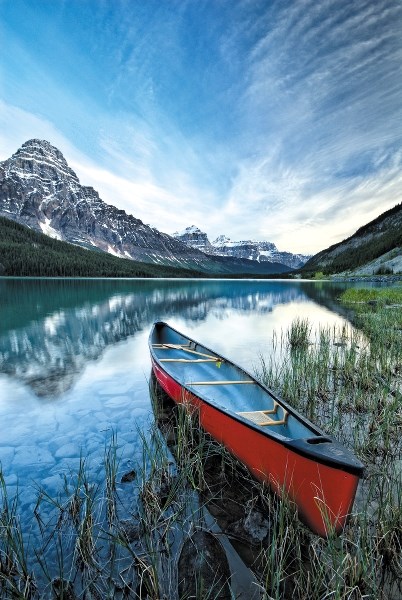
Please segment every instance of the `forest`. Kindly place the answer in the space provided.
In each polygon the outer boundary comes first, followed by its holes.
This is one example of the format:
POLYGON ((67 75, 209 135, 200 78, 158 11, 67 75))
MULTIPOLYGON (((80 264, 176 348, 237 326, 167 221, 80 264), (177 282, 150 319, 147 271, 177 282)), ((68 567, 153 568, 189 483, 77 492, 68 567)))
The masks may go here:
POLYGON ((137 262, 130 259, 119 258, 98 250, 88 250, 72 244, 53 239, 43 234, 8 219, 0 216, 0 276, 67 277, 206 277, 203 273, 180 268, 137 262))
POLYGON ((300 271, 305 277, 320 268, 325 274, 338 273, 355 269, 372 261, 392 250, 398 251, 402 246, 401 214, 402 210, 402 205, 398 204, 390 210, 382 214, 378 218, 359 229, 351 238, 355 241, 354 245, 341 242, 330 247, 311 258, 300 271))

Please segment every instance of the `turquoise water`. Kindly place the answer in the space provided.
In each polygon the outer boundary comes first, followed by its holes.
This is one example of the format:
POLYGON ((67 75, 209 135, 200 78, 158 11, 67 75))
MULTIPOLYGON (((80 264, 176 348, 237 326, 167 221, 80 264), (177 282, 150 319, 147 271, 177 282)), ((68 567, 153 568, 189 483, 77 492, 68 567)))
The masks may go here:
MULTIPOLYGON (((150 363, 147 342, 152 322, 161 319, 251 371, 258 365, 260 355, 269 353, 273 332, 285 331, 294 317, 309 318, 314 325, 333 325, 347 323, 347 316, 336 300, 344 285, 318 282, 284 281, 96 280, 4 279, 0 279, 0 461, 10 495, 19 490, 22 519, 30 520, 40 486, 53 497, 62 489, 64 476, 77 469, 81 454, 87 458, 87 466, 91 482, 100 483, 104 473, 103 463, 105 447, 115 432, 118 439, 119 473, 125 473, 141 462, 142 446, 140 431, 147 433, 154 419, 149 394, 150 363)), ((129 502, 136 502, 134 493, 129 502)))

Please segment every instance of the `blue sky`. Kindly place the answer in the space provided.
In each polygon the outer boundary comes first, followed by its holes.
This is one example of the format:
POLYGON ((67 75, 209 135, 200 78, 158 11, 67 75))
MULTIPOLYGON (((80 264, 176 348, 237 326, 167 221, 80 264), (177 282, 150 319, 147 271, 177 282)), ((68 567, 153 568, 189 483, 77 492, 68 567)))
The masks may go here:
POLYGON ((314 253, 354 233, 356 229, 402 200, 402 3, 398 0, 139 0, 0 0, 0 40, 3 51, 0 67, 0 160, 7 158, 25 141, 32 138, 46 139, 59 148, 84 185, 93 185, 105 202, 113 204, 168 234, 196 224, 212 239, 223 233, 235 240, 253 239, 274 241, 280 250, 314 253))

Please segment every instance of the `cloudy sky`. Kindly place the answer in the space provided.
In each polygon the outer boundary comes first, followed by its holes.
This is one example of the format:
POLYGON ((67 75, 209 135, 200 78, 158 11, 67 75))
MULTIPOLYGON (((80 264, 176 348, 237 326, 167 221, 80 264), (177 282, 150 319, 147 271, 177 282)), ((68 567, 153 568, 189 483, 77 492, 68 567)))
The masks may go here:
POLYGON ((356 229, 402 200, 402 2, 391 0, 0 0, 0 160, 7 158, 25 141, 32 138, 46 139, 59 148, 84 185, 95 186, 103 200, 168 233, 196 224, 212 239, 223 233, 235 240, 253 239, 274 241, 279 249, 312 254, 352 234, 356 229))

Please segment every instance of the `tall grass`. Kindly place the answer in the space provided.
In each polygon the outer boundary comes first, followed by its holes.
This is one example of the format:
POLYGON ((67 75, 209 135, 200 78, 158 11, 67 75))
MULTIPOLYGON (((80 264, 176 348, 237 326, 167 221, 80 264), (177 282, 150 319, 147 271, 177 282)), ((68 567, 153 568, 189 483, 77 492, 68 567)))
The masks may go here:
POLYGON ((349 288, 342 293, 341 299, 343 302, 358 303, 378 303, 383 305, 402 304, 402 287, 393 287, 389 288, 349 288))
POLYGON ((288 341, 289 345, 292 349, 305 349, 309 344, 309 339, 311 332, 311 325, 307 319, 302 319, 296 318, 293 322, 287 334, 288 341))
MULTIPOLYGON (((364 305, 354 318, 362 331, 339 329, 321 329, 302 346, 288 344, 286 338, 272 360, 262 359, 258 375, 264 382, 324 429, 354 451, 366 465, 366 472, 357 495, 353 513, 345 530, 339 538, 326 541, 311 537, 307 551, 289 563, 281 549, 288 547, 290 526, 286 527, 274 544, 282 551, 277 554, 284 557, 275 572, 281 572, 282 589, 270 575, 266 586, 268 598, 345 598, 398 599, 402 597, 402 510, 400 502, 402 490, 402 446, 401 442, 402 408, 401 380, 402 362, 401 310, 378 305, 364 305), (292 595, 288 596, 284 585, 292 572, 292 595)), ((292 525, 292 547, 306 548, 301 542, 305 537, 299 526, 292 525)), ((266 555, 266 568, 268 573, 272 573, 272 558, 268 551, 266 555)), ((298 321, 290 327, 290 333, 301 326, 298 321)), ((278 515, 278 523, 282 522, 282 505, 278 515)), ((304 323, 304 331, 308 331, 308 325, 304 323)))
POLYGON ((1 495, 0 530, 0 598, 34 598, 37 592, 37 588, 34 575, 30 569, 28 561, 27 549, 20 523, 18 512, 18 493, 13 499, 9 499, 3 475, 0 468, 0 489, 1 495))

